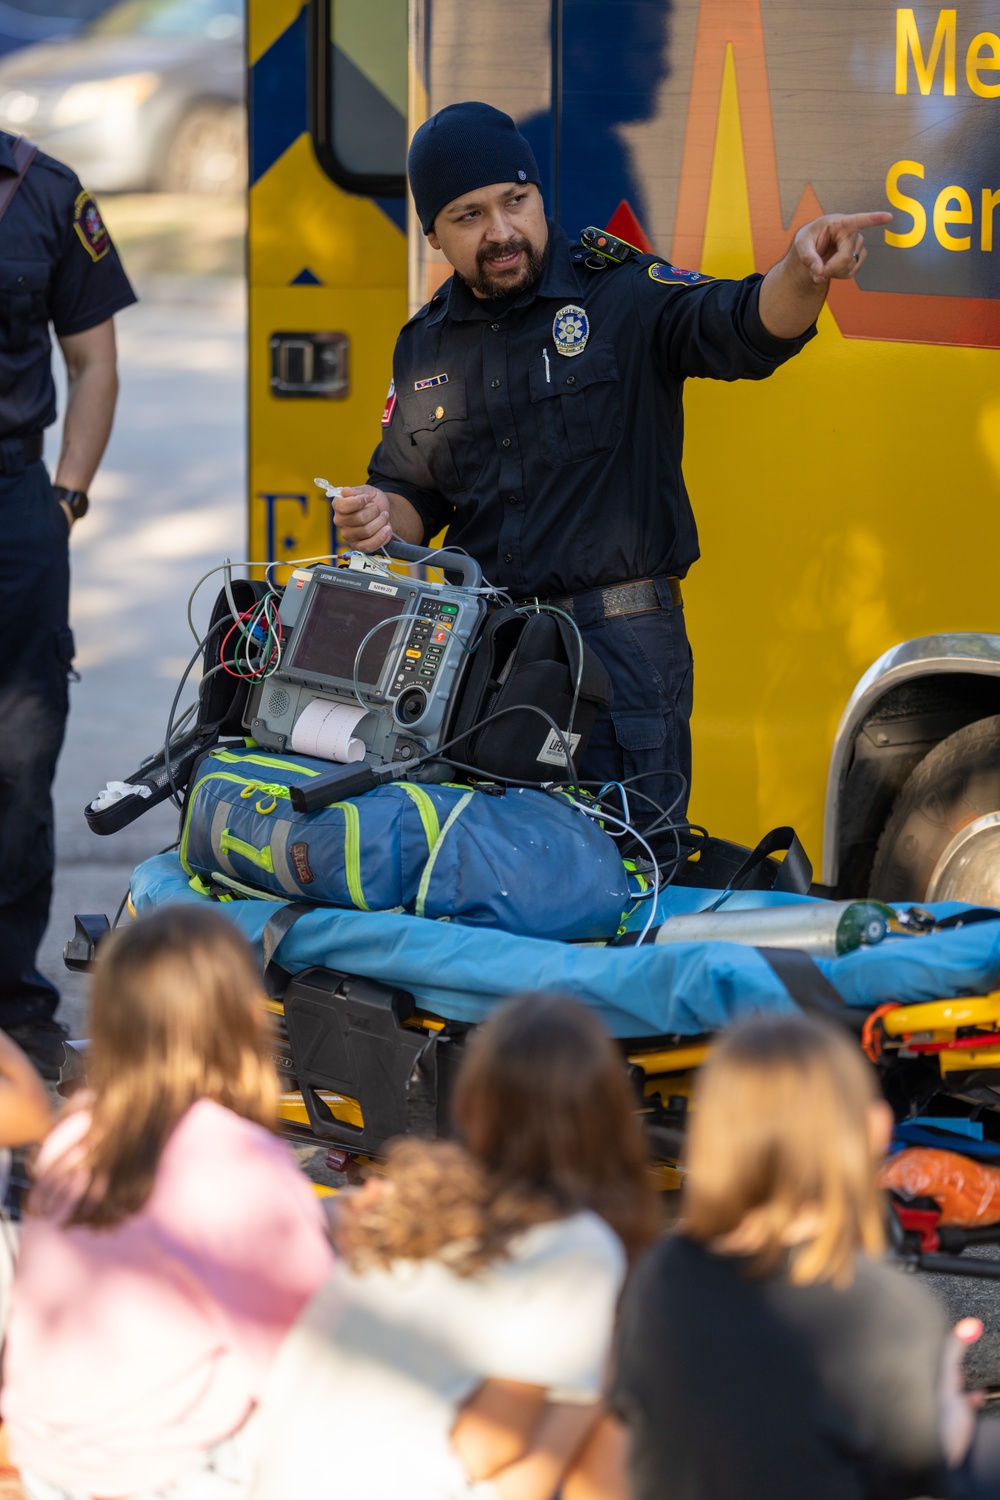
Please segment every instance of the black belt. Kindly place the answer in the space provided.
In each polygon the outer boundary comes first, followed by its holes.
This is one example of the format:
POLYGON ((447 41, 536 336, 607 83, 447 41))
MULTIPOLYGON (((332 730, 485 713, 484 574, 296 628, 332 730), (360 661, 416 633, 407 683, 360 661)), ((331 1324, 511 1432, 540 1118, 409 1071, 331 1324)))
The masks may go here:
MULTIPOLYGON (((588 592, 588 596, 598 597, 602 605, 604 617, 608 618, 662 608, 656 583, 651 579, 643 579, 588 592)), ((551 605, 573 616, 574 612, 574 596, 548 598, 539 602, 551 605)), ((681 580, 676 577, 670 577, 665 580, 669 586, 672 602, 675 607, 683 607, 681 580)))
POLYGON ((22 472, 25 467, 40 460, 43 454, 44 442, 43 434, 39 433, 23 438, 14 438, 0 439, 0 476, 22 472))

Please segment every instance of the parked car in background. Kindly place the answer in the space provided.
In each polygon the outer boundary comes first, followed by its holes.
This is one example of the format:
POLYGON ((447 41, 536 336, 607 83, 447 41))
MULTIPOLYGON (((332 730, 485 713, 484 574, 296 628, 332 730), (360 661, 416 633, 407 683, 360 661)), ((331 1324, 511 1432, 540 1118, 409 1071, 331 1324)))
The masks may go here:
POLYGON ((246 132, 244 98, 244 0, 120 0, 75 36, 24 48, 0 62, 0 128, 27 135, 42 149, 72 165, 90 190, 101 192, 155 190, 220 194, 240 190, 246 182, 246 132))
POLYGON ((0 0, 0 56, 29 45, 78 32, 89 22, 111 6, 112 0, 0 0))

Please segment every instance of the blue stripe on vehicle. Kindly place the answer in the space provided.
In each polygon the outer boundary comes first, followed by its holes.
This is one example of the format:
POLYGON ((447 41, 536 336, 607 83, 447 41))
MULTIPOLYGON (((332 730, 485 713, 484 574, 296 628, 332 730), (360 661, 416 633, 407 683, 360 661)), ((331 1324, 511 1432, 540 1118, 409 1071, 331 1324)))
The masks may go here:
POLYGON ((373 199, 376 204, 405 235, 406 232, 406 201, 405 197, 396 198, 378 197, 373 199))
POLYGON ((251 131, 249 144, 251 185, 257 182, 297 139, 308 130, 307 102, 307 6, 303 6, 295 20, 260 57, 250 70, 249 93, 251 131))

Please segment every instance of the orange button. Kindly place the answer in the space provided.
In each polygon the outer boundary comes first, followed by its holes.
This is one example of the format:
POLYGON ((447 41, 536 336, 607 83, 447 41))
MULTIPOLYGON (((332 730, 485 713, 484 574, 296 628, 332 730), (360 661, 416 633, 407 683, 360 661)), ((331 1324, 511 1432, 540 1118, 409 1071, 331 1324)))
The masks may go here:
POLYGON ((442 628, 434 630, 433 639, 436 644, 444 643, 448 638, 446 630, 442 628))
POLYGON ((416 649, 407 649, 406 656, 413 659, 419 659, 422 653, 416 649))

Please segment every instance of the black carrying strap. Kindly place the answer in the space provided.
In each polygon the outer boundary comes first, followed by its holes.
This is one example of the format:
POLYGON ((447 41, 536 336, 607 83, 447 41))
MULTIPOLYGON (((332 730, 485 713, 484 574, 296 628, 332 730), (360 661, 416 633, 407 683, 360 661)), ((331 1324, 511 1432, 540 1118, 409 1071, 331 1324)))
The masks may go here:
POLYGON ((270 968, 280 945, 286 935, 299 918, 317 908, 305 903, 290 902, 279 907, 268 920, 261 935, 262 959, 265 977, 270 968))
POLYGON ((17 176, 6 178, 0 185, 0 221, 2 219, 24 179, 38 149, 33 143, 22 137, 17 139, 13 145, 12 152, 17 172, 17 176))
POLYGON ((577 631, 569 621, 559 616, 547 615, 556 624, 565 658, 569 668, 571 683, 575 684, 577 671, 581 670, 579 694, 580 699, 595 703, 600 707, 610 706, 613 696, 607 671, 595 653, 587 649, 577 631), (582 671, 579 665, 582 651, 582 671))
POLYGON ((406 1085, 406 1128, 408 1134, 430 1139, 436 1137, 438 1121, 438 1049, 440 1033, 431 1032, 415 1058, 406 1085))
MULTIPOLYGON (((570 621, 547 611, 531 611, 507 606, 495 612, 487 621, 471 664, 452 731, 455 736, 471 736, 480 720, 500 703, 504 686, 521 666, 535 660, 556 660, 559 655, 568 673, 568 691, 572 692, 580 666, 581 640, 570 621)), ((599 658, 584 645, 579 700, 607 707, 612 696, 607 672, 599 658)), ((458 754, 467 757, 473 745, 458 746, 458 754)))
POLYGON ((965 911, 935 920, 936 930, 950 930, 987 921, 1000 919, 1000 909, 989 907, 970 907, 965 911))
POLYGON ((772 969, 797 1005, 806 1013, 837 1021, 860 1033, 863 1028, 867 1013, 847 1006, 841 994, 822 972, 811 956, 798 949, 791 949, 758 947, 756 950, 772 969))
POLYGON ((777 873, 770 888, 777 891, 799 894, 808 894, 812 881, 813 870, 812 865, 794 829, 789 826, 782 826, 772 830, 761 839, 729 880, 725 889, 717 900, 706 909, 711 912, 722 905, 727 892, 746 888, 755 873, 772 854, 785 851, 785 858, 777 868, 777 873))

